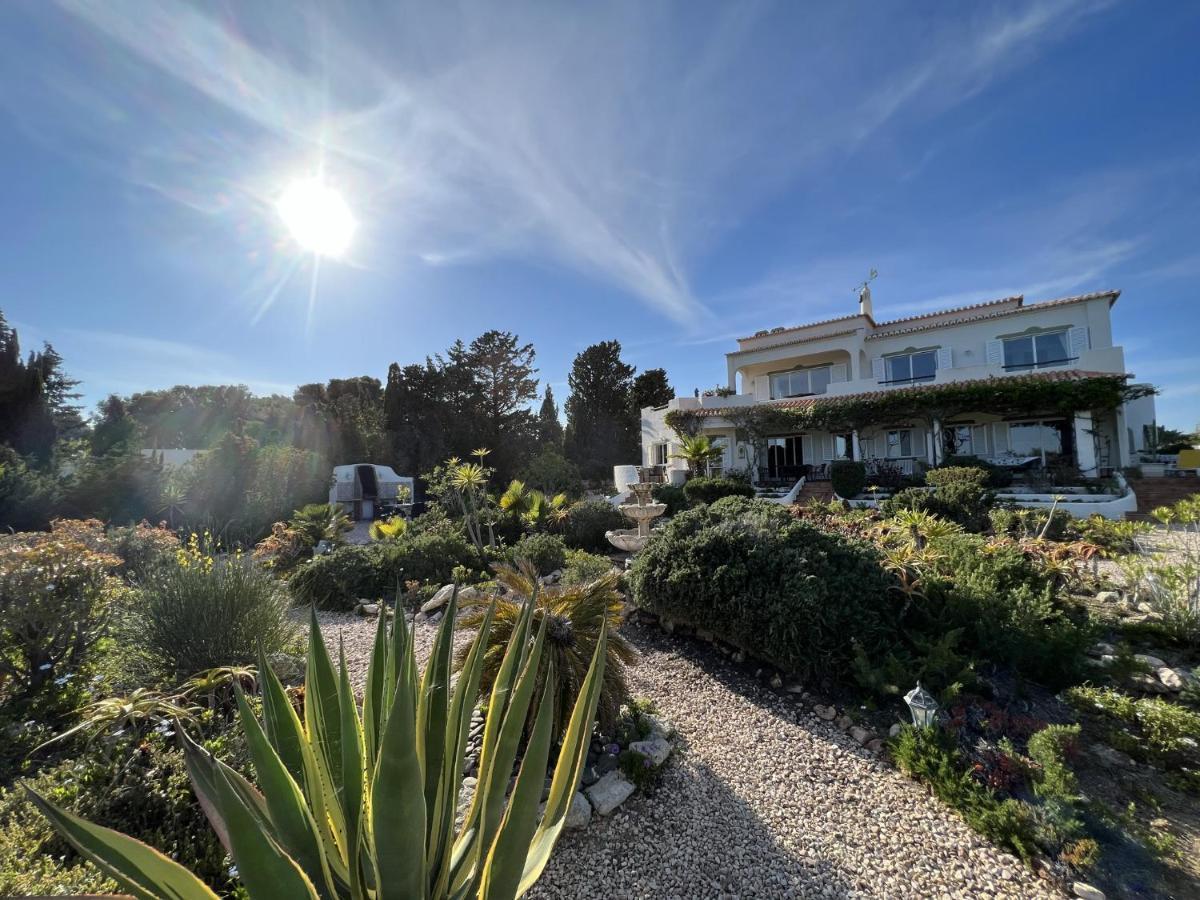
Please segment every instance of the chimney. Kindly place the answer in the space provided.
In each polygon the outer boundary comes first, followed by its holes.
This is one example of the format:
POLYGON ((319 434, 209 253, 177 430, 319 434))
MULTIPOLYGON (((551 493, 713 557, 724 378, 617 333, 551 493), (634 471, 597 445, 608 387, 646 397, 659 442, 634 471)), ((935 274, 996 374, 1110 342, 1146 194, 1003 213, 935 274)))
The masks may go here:
POLYGON ((867 317, 873 319, 873 309, 872 304, 871 291, 868 283, 864 283, 859 290, 859 314, 867 317))

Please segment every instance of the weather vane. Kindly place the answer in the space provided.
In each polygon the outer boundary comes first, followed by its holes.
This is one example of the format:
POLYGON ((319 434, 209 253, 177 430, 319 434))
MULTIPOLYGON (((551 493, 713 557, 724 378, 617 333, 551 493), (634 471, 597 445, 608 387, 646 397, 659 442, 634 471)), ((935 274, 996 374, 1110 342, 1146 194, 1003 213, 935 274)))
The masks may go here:
POLYGON ((875 268, 871 268, 867 279, 853 289, 853 291, 861 297, 865 294, 869 294, 869 284, 878 277, 878 273, 875 268))

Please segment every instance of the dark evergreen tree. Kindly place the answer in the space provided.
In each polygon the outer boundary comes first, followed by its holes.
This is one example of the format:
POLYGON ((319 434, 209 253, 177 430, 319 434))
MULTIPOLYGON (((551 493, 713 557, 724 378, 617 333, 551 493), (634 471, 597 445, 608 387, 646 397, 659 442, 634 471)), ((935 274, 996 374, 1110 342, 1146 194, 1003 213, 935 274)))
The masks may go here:
POLYGON ((636 376, 632 384, 631 393, 631 407, 636 419, 640 419, 640 410, 646 407, 658 407, 666 404, 674 397, 674 393, 670 387, 665 369, 656 368, 647 370, 636 376))
POLYGON ((137 443, 138 425, 129 412, 126 403, 116 394, 110 396, 99 405, 97 417, 93 425, 90 442, 92 453, 98 456, 112 452, 117 449, 132 448, 137 443))
POLYGON ((76 396, 70 389, 77 383, 66 377, 62 370, 62 359, 48 343, 41 352, 32 352, 22 361, 18 333, 9 326, 0 312, 0 442, 43 465, 48 462, 59 434, 59 425, 74 430, 79 427, 78 410, 68 402, 76 396))
POLYGON ((575 357, 568 381, 571 392, 566 404, 567 425, 564 440, 566 456, 577 465, 585 478, 596 480, 611 479, 613 465, 635 463, 638 459, 637 434, 631 422, 630 409, 630 396, 635 368, 620 359, 621 345, 613 340, 591 345, 575 357))
POLYGON ((559 412, 553 396, 551 387, 547 385, 542 403, 539 411, 537 423, 537 440, 540 447, 544 449, 553 449, 561 452, 563 445, 564 434, 563 427, 559 419, 559 412))

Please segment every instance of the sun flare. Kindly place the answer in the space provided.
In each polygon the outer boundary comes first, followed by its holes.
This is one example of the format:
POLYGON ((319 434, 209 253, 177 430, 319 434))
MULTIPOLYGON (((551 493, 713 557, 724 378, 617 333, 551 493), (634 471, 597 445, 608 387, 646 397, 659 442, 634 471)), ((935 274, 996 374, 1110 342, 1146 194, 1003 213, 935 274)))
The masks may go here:
POLYGON ((357 224, 342 194, 319 179, 313 178, 293 182, 284 191, 277 203, 278 213, 294 239, 303 249, 319 256, 338 258, 346 252, 357 228, 357 224))

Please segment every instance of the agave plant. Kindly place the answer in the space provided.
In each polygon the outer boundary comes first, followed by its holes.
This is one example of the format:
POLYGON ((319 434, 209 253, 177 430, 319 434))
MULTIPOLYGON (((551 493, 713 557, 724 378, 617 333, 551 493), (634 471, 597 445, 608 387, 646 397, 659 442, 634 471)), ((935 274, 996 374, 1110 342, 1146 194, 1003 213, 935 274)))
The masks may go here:
MULTIPOLYGON (((487 690, 499 679, 509 637, 518 629, 532 606, 536 626, 546 628, 546 646, 538 682, 555 683, 551 694, 553 705, 553 736, 557 736, 567 727, 576 695, 582 692, 591 660, 597 647, 603 647, 607 656, 597 710, 600 731, 610 735, 629 693, 625 678, 625 667, 638 661, 637 651, 615 630, 620 622, 622 599, 617 587, 619 573, 608 572, 587 584, 560 585, 539 589, 537 575, 527 567, 520 570, 499 564, 495 568, 496 578, 509 592, 493 601, 468 602, 459 626, 465 629, 481 627, 489 616, 493 617, 490 641, 486 644, 482 664, 482 688, 487 690)), ((459 649, 455 667, 464 670, 471 662, 471 648, 459 649)), ((528 726, 533 729, 542 709, 534 708, 529 711, 528 726)), ((536 692, 540 697, 545 691, 540 687, 536 692)))
POLYGON ((110 697, 91 703, 79 710, 81 721, 73 727, 61 733, 45 743, 43 747, 75 735, 84 735, 89 742, 103 736, 112 736, 130 733, 143 736, 157 725, 164 723, 191 723, 201 708, 187 704, 184 696, 172 696, 144 688, 138 688, 126 697, 110 697))
MULTIPOLYGON (((239 712, 258 783, 257 787, 183 735, 192 788, 232 857, 249 898, 385 900, 389 898, 514 898, 529 888, 541 873, 560 832, 583 769, 605 665, 603 629, 567 727, 543 812, 538 812, 551 744, 553 678, 547 681, 510 798, 506 792, 541 666, 548 622, 534 628, 531 602, 513 630, 488 701, 476 788, 460 828, 455 827, 465 747, 493 615, 487 612, 456 684, 451 688, 451 651, 458 592, 450 601, 422 677, 418 677, 411 633, 398 615, 389 635, 384 616, 380 618, 359 710, 344 658, 336 674, 313 614, 302 720, 293 709, 280 682, 262 658, 263 720, 261 724, 238 688, 239 712)), ((143 843, 65 812, 30 789, 29 795, 62 835, 81 853, 134 897, 215 900, 215 894, 188 870, 143 843)))

